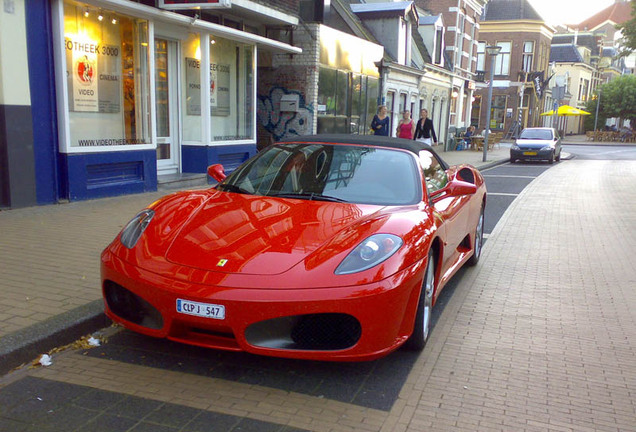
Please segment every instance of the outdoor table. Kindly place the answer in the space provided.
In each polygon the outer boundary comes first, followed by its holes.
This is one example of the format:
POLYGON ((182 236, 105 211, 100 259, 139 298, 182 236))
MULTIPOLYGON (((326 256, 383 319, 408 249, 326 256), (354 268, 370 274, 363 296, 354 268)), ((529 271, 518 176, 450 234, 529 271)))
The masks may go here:
POLYGON ((479 135, 475 135, 470 137, 471 139, 471 149, 476 151, 480 149, 481 146, 483 146, 484 140, 484 136, 479 135))

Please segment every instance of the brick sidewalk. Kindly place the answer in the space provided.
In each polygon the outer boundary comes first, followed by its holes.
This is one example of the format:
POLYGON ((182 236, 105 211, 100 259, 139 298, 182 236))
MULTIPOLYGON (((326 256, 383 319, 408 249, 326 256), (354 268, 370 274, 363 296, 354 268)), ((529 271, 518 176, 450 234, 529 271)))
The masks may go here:
MULTIPOLYGON (((55 205, 0 211, 0 293, 0 373, 4 373, 9 368, 54 347, 71 341, 80 334, 94 328, 97 323, 86 322, 100 317, 103 310, 99 278, 99 257, 102 249, 114 238, 125 223, 141 209, 164 194, 160 193, 145 194, 55 205), (79 327, 71 334, 64 334, 73 327, 79 327)), ((107 323, 102 316, 100 323, 107 323)))

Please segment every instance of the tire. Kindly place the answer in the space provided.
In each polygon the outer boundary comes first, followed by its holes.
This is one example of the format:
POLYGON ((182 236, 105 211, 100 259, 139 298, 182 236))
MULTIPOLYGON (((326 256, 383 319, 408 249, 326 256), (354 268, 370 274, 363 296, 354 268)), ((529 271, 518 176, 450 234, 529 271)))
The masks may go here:
POLYGON ((560 162, 561 158, 561 152, 559 152, 559 153, 555 158, 556 161, 559 162, 560 162))
POLYGON ((548 163, 553 165, 555 158, 554 152, 552 152, 549 159, 548 158, 548 163))
POLYGON ((514 164, 516 161, 514 158, 510 158, 510 164, 514 164))
POLYGON ((484 217, 484 209, 483 204, 475 231, 475 239, 473 245, 473 250, 474 252, 467 262, 468 266, 475 266, 479 261, 481 253, 483 246, 483 234, 485 218, 484 217))
POLYGON ((428 261, 417 310, 415 320, 414 329, 412 334, 405 344, 406 349, 416 351, 421 351, 425 346, 429 337, 431 324, 433 295, 435 290, 435 259, 432 251, 430 251, 428 257, 428 261))

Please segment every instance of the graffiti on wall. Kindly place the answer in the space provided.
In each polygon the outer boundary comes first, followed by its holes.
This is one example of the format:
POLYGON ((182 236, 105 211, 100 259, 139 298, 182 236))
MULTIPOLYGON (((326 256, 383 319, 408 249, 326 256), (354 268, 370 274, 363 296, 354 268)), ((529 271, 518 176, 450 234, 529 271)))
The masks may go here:
POLYGON ((313 105, 305 105, 305 100, 303 96, 300 92, 291 90, 277 86, 270 90, 269 95, 264 96, 258 95, 258 109, 257 113, 258 121, 262 127, 268 131, 276 141, 293 136, 303 135, 312 133, 312 129, 313 105), (296 112, 280 112, 280 104, 281 98, 285 95, 298 95, 299 100, 298 107, 296 112))

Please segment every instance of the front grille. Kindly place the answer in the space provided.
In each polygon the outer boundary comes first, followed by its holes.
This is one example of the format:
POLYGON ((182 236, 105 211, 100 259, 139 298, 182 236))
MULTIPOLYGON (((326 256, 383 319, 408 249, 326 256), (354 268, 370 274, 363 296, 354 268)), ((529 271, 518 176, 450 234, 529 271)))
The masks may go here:
POLYGON ((331 350, 346 349, 356 344, 361 335, 361 326, 357 319, 349 315, 331 313, 329 314, 321 314, 305 315, 300 318, 292 330, 291 337, 294 342, 298 345, 300 349, 319 350, 331 350))
POLYGON ((161 329, 163 326, 163 320, 160 312, 148 302, 120 285, 107 279, 104 283, 104 293, 107 304, 110 310, 116 315, 132 323, 153 329, 161 329))
POLYGON ((248 327, 245 333, 246 341, 252 345, 259 347, 292 350, 320 350, 327 351, 347 349, 355 345, 361 337, 361 326, 358 320, 350 315, 339 313, 324 313, 281 317, 259 322, 248 327))

